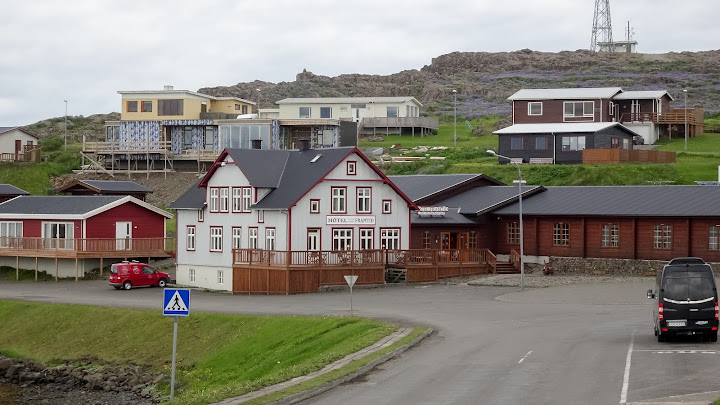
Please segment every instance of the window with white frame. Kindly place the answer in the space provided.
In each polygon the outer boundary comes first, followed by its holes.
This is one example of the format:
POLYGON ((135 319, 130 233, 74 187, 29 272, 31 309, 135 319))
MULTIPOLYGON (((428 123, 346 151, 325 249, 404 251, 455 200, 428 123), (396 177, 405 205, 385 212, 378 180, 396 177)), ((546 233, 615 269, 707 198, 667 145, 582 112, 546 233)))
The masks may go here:
POLYGON ((359 250, 369 250, 374 248, 373 240, 374 228, 360 228, 359 231, 359 245, 360 243, 359 250))
POLYGON ((709 239, 708 249, 711 250, 719 250, 719 245, 718 241, 720 226, 718 225, 712 225, 714 226, 709 226, 709 239))
POLYGON ((243 187, 242 190, 242 198, 243 202, 242 211, 245 212, 251 212, 252 198, 252 188, 250 187, 243 187))
POLYGON ((519 222, 509 222, 507 225, 507 244, 520 245, 519 226, 519 222))
POLYGON ((257 218, 258 223, 264 223, 264 210, 258 210, 258 220, 257 218))
POLYGON ((242 228, 240 227, 233 227, 232 230, 232 243, 233 249, 241 249, 241 238, 242 228))
POLYGON ((392 208, 391 210, 392 205, 392 201, 390 200, 383 200, 382 203, 382 213, 385 214, 391 214, 392 212, 392 208))
POLYGON ((217 281, 219 285, 220 285, 224 284, 224 271, 222 270, 218 270, 217 273, 217 281))
POLYGON ((569 246, 569 224, 565 223, 555 223, 553 230, 553 246, 569 246))
POLYGON ((258 249, 258 228, 249 228, 249 246, 248 244, 249 249, 258 249))
POLYGON ((330 107, 320 107, 320 118, 332 118, 332 108, 330 107))
POLYGON ((266 228, 265 243, 265 249, 268 250, 275 250, 276 248, 276 229, 274 228, 266 228))
POLYGON ((602 226, 601 239, 601 247, 619 247, 619 226, 615 224, 605 224, 602 226))
POLYGON ((223 244, 222 238, 223 240, 223 231, 222 227, 210 227, 210 251, 215 252, 221 252, 223 244))
POLYGON ((4 247, 15 246, 20 245, 20 240, 16 238, 22 238, 23 234, 23 222, 0 222, 0 246, 4 247))
POLYGON ((220 191, 220 212, 228 212, 229 208, 229 192, 228 188, 221 188, 220 191))
POLYGON ((564 117, 568 118, 575 117, 594 117, 594 101, 581 101, 579 102, 564 102, 564 117))
POLYGON ((542 115, 542 102, 529 102, 528 105, 528 115, 542 115))
POLYGON ((390 118, 394 118, 398 117, 398 107, 396 106, 388 106, 387 109, 387 117, 390 118))
POLYGON ((210 212, 218 212, 219 210, 219 189, 217 188, 210 188, 210 212))
POLYGON ((189 268, 189 281, 191 282, 195 282, 196 280, 196 270, 191 268, 190 270, 189 268))
POLYGON ((234 187, 232 190, 232 212, 242 212, 243 208, 242 203, 242 188, 238 187, 234 187))
POLYGON ((299 107, 299 118, 311 118, 311 107, 299 107))
POLYGON ((198 222, 204 222, 204 209, 200 209, 199 211, 198 209, 198 222))
POLYGON ((356 188, 357 198, 357 204, 356 209, 357 213, 371 213, 371 188, 368 187, 356 188))
POLYGON ((333 229, 333 250, 352 250, 352 229, 333 229))
POLYGON ((562 146, 562 151, 581 151, 585 149, 586 141, 586 136, 564 136, 561 138, 562 146))
POLYGON ((672 249, 672 225, 667 225, 661 224, 654 226, 653 239, 653 248, 658 249, 672 249))
POLYGON ((44 246, 51 248, 64 249, 73 249, 74 229, 73 223, 55 222, 43 222, 42 238, 45 239, 44 246))
POLYGON ((332 210, 331 208, 332 213, 346 213, 346 187, 331 187, 332 201, 332 210))
POLYGON ((422 245, 423 249, 430 249, 432 245, 430 231, 424 231, 423 235, 422 236, 422 245))
POLYGON ((400 249, 400 229, 394 228, 389 229, 381 229, 381 235, 380 239, 381 243, 381 249, 400 249))
POLYGON ((320 211, 320 200, 318 199, 311 199, 310 202, 310 213, 319 213, 320 211))
POLYGON ((195 250, 196 246, 196 227, 194 226, 187 226, 186 231, 186 249, 189 250, 195 250))
POLYGON ((347 175, 356 175, 356 162, 354 161, 348 161, 347 164, 347 175))

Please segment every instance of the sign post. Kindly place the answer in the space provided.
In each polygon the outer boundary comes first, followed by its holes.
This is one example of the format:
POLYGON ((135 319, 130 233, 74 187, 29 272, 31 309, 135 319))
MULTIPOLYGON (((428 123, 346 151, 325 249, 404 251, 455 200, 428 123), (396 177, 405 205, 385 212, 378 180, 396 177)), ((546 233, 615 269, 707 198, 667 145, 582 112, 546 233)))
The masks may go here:
POLYGON ((176 360, 177 335, 178 319, 181 316, 185 317, 189 316, 190 300, 190 289, 177 289, 165 288, 163 296, 163 316, 174 316, 173 339, 172 357, 171 380, 171 385, 170 402, 173 402, 174 398, 175 370, 176 360))
POLYGON ((353 309, 352 292, 353 286, 359 277, 355 275, 349 275, 351 276, 346 275, 344 277, 346 281, 350 288, 350 308, 351 316, 353 316, 353 309))

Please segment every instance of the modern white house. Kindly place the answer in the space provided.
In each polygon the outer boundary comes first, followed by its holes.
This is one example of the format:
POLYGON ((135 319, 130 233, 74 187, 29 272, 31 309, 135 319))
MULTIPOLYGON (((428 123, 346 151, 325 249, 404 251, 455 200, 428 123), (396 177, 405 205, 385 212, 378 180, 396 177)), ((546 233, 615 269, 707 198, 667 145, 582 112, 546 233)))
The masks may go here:
POLYGON ((177 210, 177 284, 228 291, 239 291, 234 284, 239 271, 233 264, 252 261, 252 257, 265 257, 268 265, 294 255, 308 256, 309 252, 341 252, 361 250, 408 249, 410 241, 410 213, 418 207, 356 148, 310 149, 308 141, 303 141, 299 150, 243 149, 224 149, 205 176, 169 207, 177 210))

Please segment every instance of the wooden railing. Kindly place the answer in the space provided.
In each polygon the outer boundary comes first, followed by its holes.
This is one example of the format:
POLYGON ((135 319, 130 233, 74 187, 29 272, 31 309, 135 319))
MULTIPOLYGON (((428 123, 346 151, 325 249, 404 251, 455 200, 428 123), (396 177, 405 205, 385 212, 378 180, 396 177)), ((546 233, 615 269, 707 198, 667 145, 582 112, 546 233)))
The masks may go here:
POLYGON ((519 253, 515 250, 511 249, 510 259, 511 265, 512 263, 516 270, 520 271, 521 263, 521 257, 519 253))
POLYGON ((0 237, 0 253, 12 252, 21 255, 41 251, 96 253, 99 254, 129 252, 139 253, 146 252, 170 252, 174 250, 174 238, 135 238, 131 239, 101 238, 69 239, 35 238, 25 237, 0 237))
POLYGON ((378 127, 380 128, 385 127, 395 128, 396 127, 420 127, 434 129, 439 129, 439 122, 437 118, 423 117, 366 117, 362 119, 362 125, 365 129, 369 128, 378 127))
MULTIPOLYGON (((686 115, 685 111, 673 110, 674 111, 659 114, 642 112, 638 113, 625 113, 621 114, 620 121, 621 123, 628 122, 650 122, 662 124, 685 124, 686 115)), ((688 109, 687 114, 687 122, 689 125, 702 124, 704 119, 702 116, 698 117, 698 114, 692 109, 688 109)))
POLYGON ((116 141, 118 142, 83 142, 83 152, 108 153, 115 153, 119 154, 126 153, 139 153, 143 152, 158 153, 165 153, 171 150, 171 141, 148 141, 126 142, 116 141))
POLYGON ((363 250, 327 251, 271 251, 259 249, 233 249, 233 264, 256 264, 274 267, 307 266, 317 267, 326 266, 362 266, 375 265, 398 266, 428 264, 488 263, 495 269, 496 258, 488 249, 451 249, 437 250, 427 249, 363 250))
POLYGON ((24 145, 22 151, 17 153, 0 153, 0 161, 7 162, 39 162, 41 159, 41 147, 37 145, 24 145))

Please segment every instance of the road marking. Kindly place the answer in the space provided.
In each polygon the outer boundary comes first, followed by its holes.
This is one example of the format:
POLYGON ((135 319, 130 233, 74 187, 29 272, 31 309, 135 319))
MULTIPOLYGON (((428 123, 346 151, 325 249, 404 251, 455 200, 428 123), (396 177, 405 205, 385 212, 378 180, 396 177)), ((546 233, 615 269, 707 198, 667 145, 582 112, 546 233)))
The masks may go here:
POLYGON ((636 351, 643 352, 649 352, 659 354, 710 354, 714 355, 719 353, 717 351, 697 350, 661 350, 653 349, 655 350, 644 349, 636 350, 636 351))
POLYGON ((529 351, 525 356, 518 361, 518 364, 521 364, 532 352, 533 351, 529 351))
POLYGON ((626 357, 626 362, 620 400, 619 404, 622 405, 627 403, 627 395, 628 391, 630 370, 631 364, 631 360, 634 343, 634 335, 635 331, 632 331, 630 343, 626 357))

